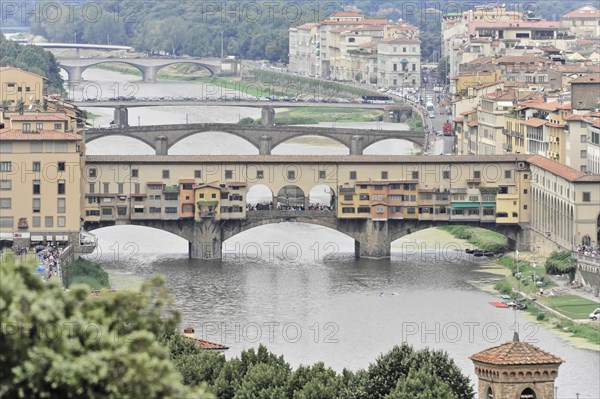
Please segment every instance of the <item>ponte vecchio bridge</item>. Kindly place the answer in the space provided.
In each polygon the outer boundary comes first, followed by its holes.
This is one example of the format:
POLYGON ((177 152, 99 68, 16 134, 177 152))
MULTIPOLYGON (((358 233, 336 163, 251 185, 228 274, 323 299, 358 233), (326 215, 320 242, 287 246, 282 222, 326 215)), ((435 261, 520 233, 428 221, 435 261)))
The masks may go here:
POLYGON ((157 228, 173 233, 187 240, 191 257, 202 259, 221 259, 223 242, 239 233, 261 225, 284 222, 296 222, 316 224, 340 231, 355 240, 355 252, 358 257, 385 258, 390 256, 390 242, 424 228, 454 223, 476 225, 505 234, 513 245, 527 246, 529 242, 531 211, 530 164, 526 155, 484 156, 268 156, 144 156, 92 155, 87 157, 85 173, 86 183, 85 227, 90 230, 110 225, 133 224, 157 228), (324 205, 311 209, 310 193, 316 186, 322 194, 324 186, 332 196, 324 205), (270 194, 262 206, 248 208, 248 196, 259 187, 270 194))

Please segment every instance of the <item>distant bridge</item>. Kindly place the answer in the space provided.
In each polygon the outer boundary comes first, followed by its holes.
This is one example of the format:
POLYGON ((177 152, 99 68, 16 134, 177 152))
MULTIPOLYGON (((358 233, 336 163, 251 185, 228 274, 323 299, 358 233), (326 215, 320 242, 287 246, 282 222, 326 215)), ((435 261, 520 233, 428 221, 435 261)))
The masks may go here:
POLYGON ((121 136, 130 137, 141 141, 154 148, 157 155, 168 155, 168 149, 181 140, 192 135, 205 132, 224 132, 240 137, 258 148, 261 155, 270 155, 273 148, 282 143, 296 137, 305 136, 321 136, 329 138, 338 142, 349 148, 351 155, 362 155, 365 148, 377 142, 388 139, 401 139, 422 146, 424 142, 424 136, 423 132, 399 130, 384 130, 312 127, 284 126, 273 127, 269 126, 230 124, 197 123, 193 124, 158 125, 150 126, 113 128, 90 129, 86 131, 85 142, 90 142, 100 138, 112 136, 121 136))
MULTIPOLYGON (((117 101, 79 101, 69 102, 74 105, 80 107, 111 108, 129 108, 144 107, 167 106, 176 106, 180 107, 187 106, 229 106, 259 108, 269 107, 276 108, 311 107, 324 108, 322 107, 377 109, 381 110, 392 107, 396 107, 392 104, 376 104, 320 102, 302 102, 268 101, 246 101, 239 97, 234 100, 229 101, 225 101, 218 99, 213 100, 209 99, 193 100, 159 100, 155 101, 149 100, 117 101)), ((412 108, 409 106, 404 106, 408 111, 412 108)))
POLYGON ((105 50, 120 50, 131 51, 133 47, 127 46, 112 45, 94 44, 72 43, 25 43, 28 45, 32 45, 44 48, 50 48, 61 49, 65 48, 70 49, 82 49, 105 50))
POLYGON ((76 58, 74 59, 59 59, 60 67, 68 73, 68 82, 77 82, 81 81, 83 72, 90 67, 97 65, 108 63, 119 63, 126 64, 135 68, 142 73, 142 80, 145 82, 152 82, 156 81, 156 77, 159 70, 167 66, 176 64, 187 63, 195 64, 204 68, 209 71, 212 76, 221 72, 221 59, 209 58, 204 59, 172 58, 84 58, 76 58))

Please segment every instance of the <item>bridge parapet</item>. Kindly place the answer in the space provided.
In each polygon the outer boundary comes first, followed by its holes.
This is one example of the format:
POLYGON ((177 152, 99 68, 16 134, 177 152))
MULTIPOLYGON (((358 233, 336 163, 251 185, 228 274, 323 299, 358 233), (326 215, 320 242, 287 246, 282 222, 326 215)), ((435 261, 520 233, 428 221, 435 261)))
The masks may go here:
POLYGON ((587 256, 583 254, 578 253, 577 251, 573 251, 572 254, 572 258, 576 260, 579 263, 600 267, 600 257, 587 256))

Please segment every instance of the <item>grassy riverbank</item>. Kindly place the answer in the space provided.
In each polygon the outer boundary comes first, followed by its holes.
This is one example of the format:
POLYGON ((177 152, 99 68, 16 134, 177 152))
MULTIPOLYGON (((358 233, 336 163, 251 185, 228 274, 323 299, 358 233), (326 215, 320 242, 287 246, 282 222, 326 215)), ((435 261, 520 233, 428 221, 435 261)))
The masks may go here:
MULTIPOLYGON (((275 123, 278 125, 292 125, 315 124, 323 122, 336 122, 343 123, 380 121, 383 117, 383 111, 379 110, 355 108, 315 107, 297 107, 277 112, 275 116, 275 123)), ((240 124, 248 125, 252 124, 261 125, 261 119, 245 118, 240 121, 240 124)))
POLYGON ((478 248, 484 250, 498 252, 505 251, 508 247, 508 239, 504 236, 493 231, 482 228, 458 225, 454 225, 450 226, 443 226, 439 228, 452 234, 454 237, 466 240, 478 248))
POLYGON ((73 284, 86 284, 93 290, 97 290, 105 288, 110 288, 110 285, 108 273, 103 269, 99 263, 93 262, 83 259, 78 259, 68 265, 63 266, 63 281, 66 288, 73 284))
MULTIPOLYGON (((560 336, 568 340, 577 347, 600 351, 600 322, 587 321, 588 314, 599 305, 597 301, 593 301, 577 295, 569 294, 551 296, 538 294, 541 286, 547 294, 548 290, 556 286, 546 273, 545 268, 540 267, 546 259, 535 257, 539 267, 533 268, 530 261, 519 261, 520 280, 516 277, 517 265, 513 254, 507 254, 500 258, 497 263, 502 266, 505 272, 502 278, 494 287, 497 292, 507 294, 514 298, 518 297, 520 292, 529 298, 534 298, 540 304, 556 312, 551 312, 529 300, 524 301, 528 306, 524 313, 537 322, 546 325, 560 336), (536 280, 542 284, 533 284, 534 272, 536 280)), ((532 259, 529 253, 520 253, 520 259, 532 259)))
POLYGON ((424 128, 423 121, 419 114, 417 112, 413 112, 413 117, 409 118, 404 122, 408 124, 411 131, 422 132, 424 132, 424 128))

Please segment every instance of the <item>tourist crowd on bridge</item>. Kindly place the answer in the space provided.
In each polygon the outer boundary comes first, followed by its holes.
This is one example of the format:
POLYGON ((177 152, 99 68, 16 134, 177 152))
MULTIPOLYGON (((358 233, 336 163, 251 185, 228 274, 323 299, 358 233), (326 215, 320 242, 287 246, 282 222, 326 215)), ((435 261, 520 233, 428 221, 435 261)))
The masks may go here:
POLYGON ((58 265, 60 252, 58 248, 50 246, 43 248, 40 246, 37 251, 37 255, 41 263, 44 265, 46 274, 46 280, 48 280, 53 276, 58 276, 58 265))
MULTIPOLYGON (((333 206, 327 206, 319 203, 315 203, 311 204, 306 209, 304 205, 298 204, 286 204, 278 202, 277 205, 276 210, 293 211, 333 211, 333 206)), ((247 204, 247 211, 273 210, 273 202, 262 202, 255 204, 247 204)))
POLYGON ((594 246, 588 245, 580 245, 575 248, 575 249, 579 255, 581 255, 593 257, 600 257, 600 249, 599 245, 594 246))

